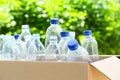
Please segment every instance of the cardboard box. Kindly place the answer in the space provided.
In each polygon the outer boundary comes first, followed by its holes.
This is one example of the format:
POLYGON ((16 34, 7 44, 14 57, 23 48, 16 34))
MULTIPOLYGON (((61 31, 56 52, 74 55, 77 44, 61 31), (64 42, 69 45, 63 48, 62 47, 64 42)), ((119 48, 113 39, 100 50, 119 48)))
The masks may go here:
POLYGON ((41 62, 33 61, 35 62, 25 61, 0 61, 0 80, 120 80, 120 61, 117 57, 113 56, 114 57, 111 57, 94 62, 90 64, 86 62, 41 62))

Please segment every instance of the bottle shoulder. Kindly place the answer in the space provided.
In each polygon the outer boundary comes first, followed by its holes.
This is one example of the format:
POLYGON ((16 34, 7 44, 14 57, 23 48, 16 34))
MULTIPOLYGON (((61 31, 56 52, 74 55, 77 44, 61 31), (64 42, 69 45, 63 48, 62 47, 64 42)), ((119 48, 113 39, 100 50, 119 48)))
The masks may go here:
POLYGON ((81 43, 83 44, 84 43, 96 43, 97 45, 97 43, 96 39, 92 38, 84 38, 81 43))
POLYGON ((38 47, 44 50, 46 48, 44 46, 40 41, 39 44, 37 44, 38 47))
POLYGON ((46 49, 45 51, 48 53, 54 52, 55 50, 59 50, 58 49, 57 45, 53 44, 55 45, 51 44, 49 44, 46 49))
POLYGON ((79 56, 82 55, 88 55, 88 53, 83 47, 79 46, 76 50, 72 51, 70 51, 69 49, 68 54, 73 54, 74 56, 74 54, 79 56))
POLYGON ((31 35, 30 31, 22 31, 21 34, 30 34, 31 35))
POLYGON ((57 32, 55 31, 61 32, 63 30, 58 26, 49 26, 46 31, 46 33, 53 32, 57 32))
POLYGON ((17 43, 15 44, 25 45, 25 41, 24 43, 23 41, 19 39, 15 41, 17 43))
POLYGON ((69 39, 61 39, 58 44, 58 47, 64 47, 62 48, 67 47, 67 41, 68 43, 69 39))

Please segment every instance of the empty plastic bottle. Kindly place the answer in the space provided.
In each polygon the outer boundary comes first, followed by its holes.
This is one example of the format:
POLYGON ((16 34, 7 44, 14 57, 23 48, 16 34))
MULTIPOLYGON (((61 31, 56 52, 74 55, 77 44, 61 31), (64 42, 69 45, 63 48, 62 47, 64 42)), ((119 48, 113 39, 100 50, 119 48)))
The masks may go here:
POLYGON ((60 31, 61 39, 58 44, 58 49, 59 47, 60 54, 67 54, 68 49, 67 44, 70 39, 69 34, 69 32, 67 31, 62 31, 61 33, 60 31))
POLYGON ((4 35, 0 35, 0 61, 2 58, 2 52, 4 41, 4 35))
POLYGON ((25 42, 27 49, 27 60, 32 61, 34 61, 36 58, 36 56, 37 52, 36 54, 37 50, 37 49, 35 45, 33 45, 30 47, 32 40, 32 36, 28 35, 26 36, 25 37, 25 42), (32 48, 32 49, 31 50, 31 48, 32 48))
POLYGON ((30 45, 32 40, 32 36, 28 35, 26 36, 25 37, 25 43, 27 50, 27 60, 30 60, 29 51, 28 50, 30 49, 28 49, 30 45))
POLYGON ((90 61, 90 59, 88 55, 88 52, 82 47, 78 44, 77 40, 73 39, 69 41, 67 45, 69 49, 67 53, 67 61, 90 61))
POLYGON ((16 60, 17 53, 18 54, 20 54, 20 50, 19 49, 15 43, 15 40, 13 36, 5 36, 5 40, 2 51, 3 58, 1 59, 6 60, 16 60))
POLYGON ((4 40, 4 35, 0 35, 0 54, 1 56, 3 46, 4 40))
POLYGON ((97 42, 92 36, 92 31, 90 30, 86 30, 82 33, 84 34, 84 38, 81 43, 82 48, 83 47, 88 51, 89 55, 91 55, 92 62, 93 61, 95 61, 99 59, 98 54, 98 46, 97 42))
MULTIPOLYGON (((32 36, 33 38, 31 43, 29 47, 29 51, 31 52, 32 49, 33 51, 34 45, 36 47, 34 51, 35 51, 33 54, 36 54, 36 60, 39 61, 43 61, 44 59, 44 57, 43 57, 45 53, 45 49, 44 46, 40 40, 40 35, 38 34, 33 34, 32 36), (36 50, 36 49, 37 49, 38 50, 36 50)), ((33 53, 31 53, 29 53, 31 54, 33 53)))
POLYGON ((86 30, 82 33, 84 34, 84 38, 81 43, 82 48, 83 47, 88 51, 89 55, 98 55, 98 45, 96 40, 92 37, 92 33, 91 30, 86 30))
POLYGON ((28 49, 30 45, 32 40, 32 36, 31 35, 27 35, 26 37, 25 35, 25 43, 27 48, 27 52, 28 54, 28 49))
POLYGON ((57 36, 58 40, 59 43, 60 37, 60 33, 62 30, 58 25, 58 19, 56 18, 54 18, 50 20, 50 24, 52 24, 47 28, 46 33, 45 46, 46 48, 49 44, 50 36, 57 36))
POLYGON ((22 33, 21 33, 19 38, 23 41, 25 41, 25 36, 27 36, 27 35, 31 36, 31 34, 29 30, 29 25, 22 25, 22 33))
POLYGON ((56 61, 57 59, 56 55, 59 54, 59 50, 57 44, 58 41, 57 36, 50 36, 50 42, 45 51, 45 60, 48 61, 56 61))
POLYGON ((19 38, 19 34, 15 34, 14 36, 15 40, 15 42, 20 51, 20 53, 16 53, 16 60, 26 60, 27 56, 27 50, 25 42, 24 42, 20 39, 19 38))

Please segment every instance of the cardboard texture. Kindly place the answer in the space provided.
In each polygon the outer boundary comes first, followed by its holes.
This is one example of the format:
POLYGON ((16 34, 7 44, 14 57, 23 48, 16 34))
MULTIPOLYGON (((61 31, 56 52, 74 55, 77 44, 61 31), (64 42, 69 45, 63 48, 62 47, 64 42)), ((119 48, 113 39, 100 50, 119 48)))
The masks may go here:
POLYGON ((27 62, 11 61, 0 61, 0 80, 88 80, 88 64, 84 63, 68 62, 67 63, 61 62, 27 62))
POLYGON ((90 71, 89 69, 90 73, 89 78, 91 80, 110 80, 110 79, 98 70, 94 67, 91 65, 90 66, 90 71))
POLYGON ((103 60, 102 60, 92 63, 92 65, 105 75, 111 79, 109 80, 120 80, 120 60, 114 56, 103 60))
POLYGON ((120 73, 119 69, 117 68, 120 67, 120 60, 115 57, 111 57, 109 58, 92 63, 91 65, 85 62, 38 62, 20 61, 0 61, 0 80, 116 80, 120 79, 120 77, 118 76, 120 73), (114 67, 110 67, 113 66, 111 65, 115 65, 114 67), (118 75, 113 75, 116 73, 118 75), (104 66, 105 64, 106 66, 104 66), (107 66, 108 64, 109 66, 107 66), (117 65, 118 67, 116 67, 117 65), (114 69, 115 68, 117 69, 114 69), (111 72, 112 71, 114 72, 111 72))

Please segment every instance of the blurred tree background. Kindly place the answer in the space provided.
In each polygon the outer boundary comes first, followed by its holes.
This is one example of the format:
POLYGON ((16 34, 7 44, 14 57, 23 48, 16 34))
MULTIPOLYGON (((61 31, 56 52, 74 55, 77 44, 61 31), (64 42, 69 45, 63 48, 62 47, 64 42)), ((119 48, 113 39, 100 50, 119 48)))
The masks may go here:
POLYGON ((63 30, 75 31, 76 35, 76 38, 80 43, 83 38, 83 31, 87 29, 91 29, 93 33, 94 39, 95 37, 98 42, 99 48, 99 54, 108 54, 119 55, 120 53, 119 46, 120 48, 120 42, 119 44, 120 38, 120 4, 118 0, 0 0, 0 34, 9 34, 13 35, 15 33, 21 33, 21 25, 26 24, 27 24, 30 26, 30 30, 32 34, 35 33, 39 33, 41 37, 42 42, 44 43, 45 37, 45 32, 50 23, 49 24, 50 18, 59 18, 59 24, 63 30))

